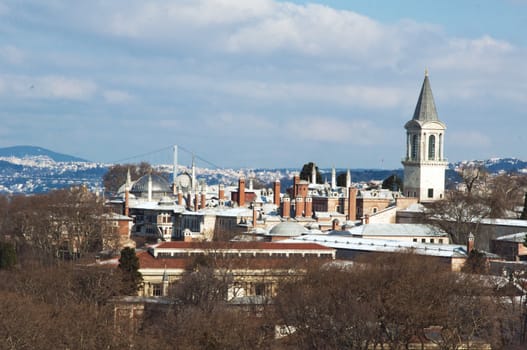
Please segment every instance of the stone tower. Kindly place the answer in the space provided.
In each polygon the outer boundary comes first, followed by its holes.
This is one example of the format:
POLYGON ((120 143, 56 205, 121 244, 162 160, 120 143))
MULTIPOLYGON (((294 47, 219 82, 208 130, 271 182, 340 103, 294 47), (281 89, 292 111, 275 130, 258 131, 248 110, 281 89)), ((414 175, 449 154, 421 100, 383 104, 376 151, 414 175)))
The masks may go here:
POLYGON ((406 154, 402 162, 404 169, 404 194, 409 197, 417 197, 420 202, 431 202, 444 198, 445 176, 445 171, 448 163, 444 157, 444 139, 446 127, 444 123, 439 120, 436 109, 428 76, 428 72, 425 72, 425 76, 419 97, 412 120, 408 121, 405 126, 407 136, 406 149, 406 154))

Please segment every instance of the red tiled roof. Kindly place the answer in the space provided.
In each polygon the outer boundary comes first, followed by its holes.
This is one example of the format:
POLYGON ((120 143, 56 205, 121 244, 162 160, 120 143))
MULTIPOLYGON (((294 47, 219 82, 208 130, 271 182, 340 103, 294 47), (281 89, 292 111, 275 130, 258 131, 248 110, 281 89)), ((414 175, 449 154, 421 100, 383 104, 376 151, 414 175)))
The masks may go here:
MULTIPOLYGON (((311 263, 322 263, 327 262, 330 258, 320 258, 313 255, 308 257, 276 258, 257 258, 253 257, 243 258, 218 258, 211 261, 214 267, 218 268, 241 269, 286 269, 304 267, 311 263)), ((154 258, 149 252, 142 252, 137 254, 140 264, 140 269, 183 269, 190 268, 195 261, 195 257, 173 258, 154 258)))
POLYGON ((297 243, 263 242, 192 242, 173 241, 169 242, 164 242, 156 246, 155 249, 231 249, 237 249, 241 250, 248 249, 275 250, 320 250, 333 251, 334 249, 315 243, 297 243))
POLYGON ((154 258, 150 253, 146 252, 141 252, 136 255, 139 259, 140 268, 158 268, 162 269, 165 268, 174 269, 178 268, 180 269, 184 269, 190 264, 191 260, 187 258, 154 258))

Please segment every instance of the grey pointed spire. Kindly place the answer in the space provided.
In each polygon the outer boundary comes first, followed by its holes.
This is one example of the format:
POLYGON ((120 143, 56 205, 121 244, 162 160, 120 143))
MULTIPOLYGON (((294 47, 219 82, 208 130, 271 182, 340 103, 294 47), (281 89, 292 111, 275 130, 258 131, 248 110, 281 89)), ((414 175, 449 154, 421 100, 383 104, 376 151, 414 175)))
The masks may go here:
POLYGON ((439 120, 438 117, 432 92, 428 76, 428 70, 425 71, 425 76, 419 97, 415 110, 413 117, 413 120, 426 121, 439 120))

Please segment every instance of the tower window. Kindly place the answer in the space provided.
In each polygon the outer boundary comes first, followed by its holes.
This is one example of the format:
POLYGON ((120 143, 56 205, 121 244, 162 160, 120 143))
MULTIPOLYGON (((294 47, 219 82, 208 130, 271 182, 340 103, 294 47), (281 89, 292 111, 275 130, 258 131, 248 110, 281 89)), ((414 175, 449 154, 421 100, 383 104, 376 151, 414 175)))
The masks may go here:
POLYGON ((433 198, 434 194, 434 192, 433 188, 429 188, 428 191, 428 198, 433 198))
POLYGON ((411 152, 411 159, 413 160, 417 160, 418 150, 418 137, 417 135, 413 135, 412 137, 411 152))
POLYGON ((435 135, 431 135, 429 136, 428 153, 428 159, 430 160, 434 160, 435 158, 435 150, 436 144, 435 146, 436 140, 435 135))

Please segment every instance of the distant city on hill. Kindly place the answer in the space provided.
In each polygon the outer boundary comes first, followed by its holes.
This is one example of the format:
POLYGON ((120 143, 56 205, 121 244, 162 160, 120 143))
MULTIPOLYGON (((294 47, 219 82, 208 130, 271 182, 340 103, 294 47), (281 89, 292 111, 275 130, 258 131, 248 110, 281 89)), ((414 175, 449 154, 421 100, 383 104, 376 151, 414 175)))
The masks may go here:
MULTIPOLYGON (((31 146, 14 146, 0 149, 0 193, 9 194, 26 194, 43 193, 53 190, 72 186, 85 185, 89 190, 103 193, 102 178, 112 164, 92 162, 73 156, 54 152, 41 147, 31 146)), ((262 184, 267 185, 279 178, 286 186, 292 180, 292 176, 301 169, 303 164, 314 160, 304 159, 299 161, 298 167, 286 168, 223 169, 197 168, 197 177, 204 180, 209 184, 235 184, 241 173, 254 173, 255 178, 262 184)), ((514 172, 527 173, 527 162, 513 158, 493 158, 485 161, 471 161, 481 163, 492 175, 503 172, 514 172)), ((360 169, 351 169, 352 181, 356 183, 374 181, 381 181, 394 173, 402 178, 402 168, 396 169, 360 169)), ((471 163, 466 161, 449 164, 446 175, 447 183, 456 183, 458 179, 455 169, 463 163, 471 163)), ((171 178, 172 164, 156 165, 157 170, 167 173, 167 178, 171 178)), ((331 169, 320 169, 323 177, 330 181, 331 169)), ((179 171, 190 171, 186 167, 179 165, 179 171)), ((348 170, 337 168, 337 174, 348 170)))

